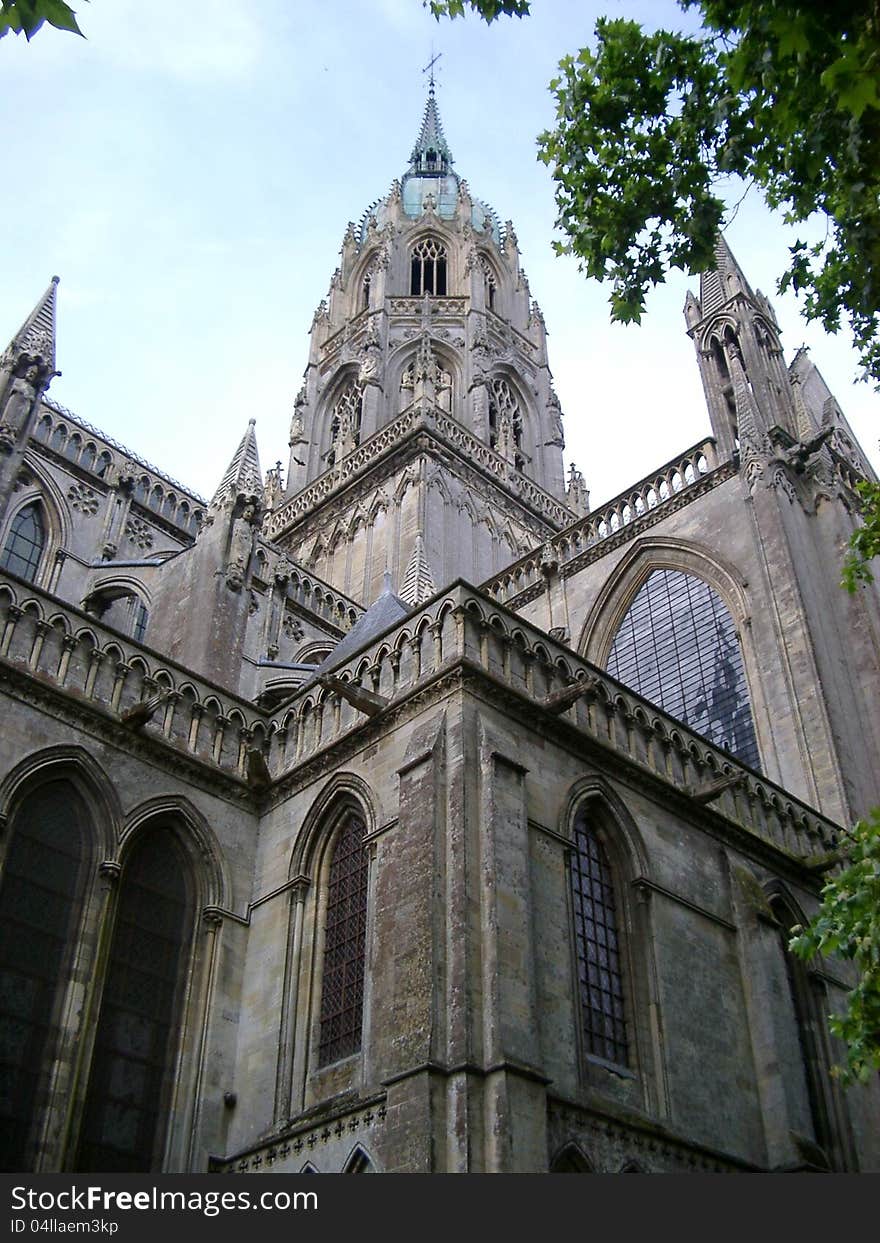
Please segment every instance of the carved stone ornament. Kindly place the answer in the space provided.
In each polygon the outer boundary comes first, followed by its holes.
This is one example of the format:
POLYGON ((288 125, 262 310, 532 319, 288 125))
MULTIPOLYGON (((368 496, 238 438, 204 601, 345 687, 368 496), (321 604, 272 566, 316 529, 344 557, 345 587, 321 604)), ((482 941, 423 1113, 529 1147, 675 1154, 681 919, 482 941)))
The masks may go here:
POLYGON ((67 497, 73 509, 82 513, 87 516, 92 516, 97 512, 99 505, 99 499, 94 490, 84 484, 74 483, 68 490, 67 497))
POLYGON ((125 528, 125 534, 129 542, 142 550, 152 549, 154 540, 152 531, 148 523, 133 515, 128 518, 125 528))

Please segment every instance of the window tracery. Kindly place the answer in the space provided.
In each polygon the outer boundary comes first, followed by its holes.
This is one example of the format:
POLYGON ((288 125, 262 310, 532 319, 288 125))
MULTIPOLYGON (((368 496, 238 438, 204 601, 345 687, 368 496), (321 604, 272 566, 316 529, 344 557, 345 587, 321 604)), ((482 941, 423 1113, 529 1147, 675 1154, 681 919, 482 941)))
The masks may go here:
POLYGON ((444 296, 447 291, 447 250, 435 237, 427 237, 419 241, 413 249, 411 257, 411 295, 420 296, 426 293, 437 296, 444 296))
POLYGON ((326 456, 327 465, 331 466, 359 445, 363 407, 363 387, 356 381, 351 381, 342 391, 334 404, 330 424, 330 449, 326 456))

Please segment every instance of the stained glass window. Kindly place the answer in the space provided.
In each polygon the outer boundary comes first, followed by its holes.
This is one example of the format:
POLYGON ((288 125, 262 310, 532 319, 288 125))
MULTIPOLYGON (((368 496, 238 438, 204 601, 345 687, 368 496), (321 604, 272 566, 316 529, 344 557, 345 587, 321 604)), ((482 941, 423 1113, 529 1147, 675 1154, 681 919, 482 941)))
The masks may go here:
POLYGON ((573 902, 581 1025, 585 1049, 588 1053, 619 1065, 628 1065, 628 1049, 622 975, 622 966, 612 874, 606 853, 585 812, 580 812, 575 823, 575 840, 569 863, 573 902))
POLYGON ((141 839, 132 850, 121 877, 116 921, 96 1037, 77 1163, 79 1170, 91 1172, 148 1172, 161 1166, 162 1119, 167 1118, 171 1081, 177 1047, 184 976, 192 919, 192 900, 187 863, 171 829, 158 828, 141 839))
POLYGON ((733 620, 719 595, 700 578, 678 571, 661 568, 652 572, 636 596, 617 633, 608 661, 609 673, 756 770, 760 762, 742 656, 733 620))
POLYGON ((17 1171, 33 1168, 33 1126, 41 1111, 41 1073, 50 1055, 57 1021, 58 985, 73 937, 75 901, 80 885, 87 815, 82 799, 68 782, 54 781, 40 788, 25 800, 13 821, 0 890, 0 1148, 0 1170, 17 1171))
POLYGON ((363 840, 366 825, 353 812, 346 817, 336 839, 330 867, 325 933, 319 1048, 319 1065, 326 1065, 360 1050, 363 1009, 368 866, 363 840))
POLYGON ((45 544, 45 531, 39 504, 35 502, 21 509, 13 520, 0 561, 0 566, 28 581, 34 581, 45 544))

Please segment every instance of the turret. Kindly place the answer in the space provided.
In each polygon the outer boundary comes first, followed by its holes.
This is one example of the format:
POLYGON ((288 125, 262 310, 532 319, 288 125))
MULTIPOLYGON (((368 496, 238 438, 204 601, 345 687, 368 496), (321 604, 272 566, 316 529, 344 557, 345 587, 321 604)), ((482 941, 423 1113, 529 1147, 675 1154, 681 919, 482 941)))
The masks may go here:
POLYGON ((262 516, 263 485, 254 428, 256 421, 252 419, 210 503, 203 525, 193 545, 165 564, 154 592, 154 605, 151 620, 151 642, 194 671, 212 671, 210 675, 231 689, 238 688, 250 600, 247 588, 252 574, 254 545, 262 516))

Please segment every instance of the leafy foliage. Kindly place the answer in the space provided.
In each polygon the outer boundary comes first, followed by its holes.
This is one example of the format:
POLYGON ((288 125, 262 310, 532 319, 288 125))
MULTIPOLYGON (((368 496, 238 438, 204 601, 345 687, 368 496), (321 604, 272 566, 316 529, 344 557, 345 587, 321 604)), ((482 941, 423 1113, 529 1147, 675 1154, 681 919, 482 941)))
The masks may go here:
POLYGON ((867 481, 863 481, 856 485, 863 502, 862 518, 864 524, 853 533, 843 569, 843 585, 850 593, 854 593, 860 584, 866 584, 873 581, 873 575, 867 563, 880 554, 880 485, 867 481))
POLYGON ((866 819, 859 821, 849 833, 845 869, 828 881, 822 892, 823 904, 808 928, 794 927, 790 948, 804 959, 816 953, 833 954, 853 962, 859 971, 858 984, 848 993, 846 1011, 830 1017, 831 1031, 847 1043, 846 1065, 835 1069, 844 1083, 867 1081, 873 1072, 880 1070, 880 809, 875 809, 866 819))
MULTIPOLYGON (((649 288, 662 281, 669 268, 703 269, 711 262, 713 237, 725 214, 720 189, 733 174, 760 188, 769 206, 795 225, 820 212, 827 220, 826 240, 814 246, 797 240, 778 287, 804 292, 806 315, 834 333, 848 320, 866 377, 880 384, 880 194, 880 14, 875 0, 838 0, 834 5, 798 0, 678 0, 682 9, 698 9, 704 26, 698 35, 646 31, 634 21, 601 19, 596 24, 596 46, 565 57, 551 86, 557 102, 557 126, 539 136, 540 157, 554 172, 559 224, 566 238, 556 249, 577 256, 588 275, 611 281, 611 318, 639 322, 649 288)), ((455 16, 470 7, 490 22, 503 13, 526 14, 529 5, 495 0, 431 0, 432 13, 455 16)))
POLYGON ((423 6, 429 7, 434 17, 439 18, 445 16, 452 18, 464 15, 466 7, 473 9, 489 23, 503 14, 521 17, 530 14, 530 0, 423 0, 423 6))
POLYGON ((0 0, 0 39, 10 31, 17 34, 24 33, 28 42, 45 22, 59 29, 82 34, 77 23, 74 10, 63 0, 0 0))

